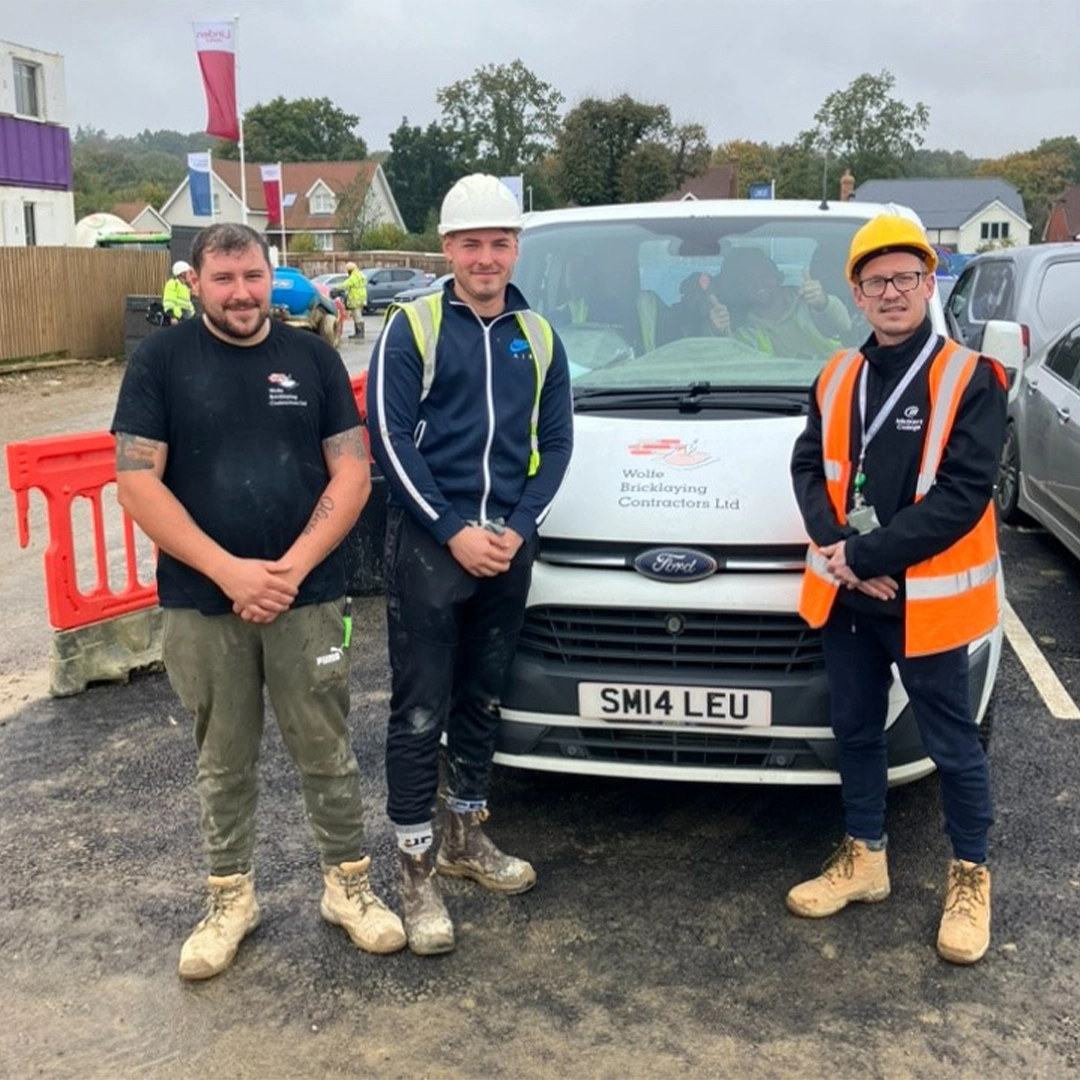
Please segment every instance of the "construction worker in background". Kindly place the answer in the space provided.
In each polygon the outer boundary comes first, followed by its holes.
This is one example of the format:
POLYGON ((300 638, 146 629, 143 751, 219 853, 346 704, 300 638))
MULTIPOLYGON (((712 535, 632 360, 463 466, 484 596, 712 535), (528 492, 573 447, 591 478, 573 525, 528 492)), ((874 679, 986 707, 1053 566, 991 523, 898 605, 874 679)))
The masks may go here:
POLYGON ((363 320, 363 312, 366 305, 367 295, 366 279, 355 262, 350 261, 345 265, 348 276, 341 287, 345 294, 345 302, 353 320, 356 339, 363 340, 365 328, 363 320))
POLYGON ((173 263, 170 277, 163 288, 162 304, 168 324, 173 325, 195 316, 195 308, 191 298, 192 268, 186 261, 180 260, 173 263))
POLYGON ((919 224, 896 215, 879 215, 854 233, 846 270, 855 301, 874 331, 860 348, 835 353, 813 385, 805 430, 796 441, 791 462, 794 490, 810 539, 799 613, 821 632, 847 833, 819 875, 790 889, 786 905, 796 916, 828 917, 852 902, 881 902, 891 892, 886 857, 887 738, 885 728, 895 665, 925 746, 939 773, 946 832, 953 848, 936 948, 944 960, 972 964, 983 957, 990 943, 990 877, 987 862, 992 806, 987 762, 969 700, 969 643, 993 631, 1000 617, 997 538, 992 498, 1005 431, 1006 377, 1000 365, 934 332, 927 308, 935 287, 936 256, 919 224))
POLYGON ((520 894, 535 885, 536 873, 527 861, 503 853, 484 832, 502 694, 520 631, 538 542, 537 532, 568 467, 572 445, 572 405, 567 354, 548 322, 535 313, 511 281, 523 218, 514 194, 494 176, 473 173, 454 184, 442 203, 439 231, 453 276, 440 292, 392 309, 372 357, 368 385, 368 414, 373 454, 387 479, 386 578, 389 654, 393 681, 387 739, 388 814, 395 826, 402 865, 404 925, 410 949, 425 956, 454 949, 454 929, 434 875, 468 878, 497 893, 520 894), (446 734, 446 785, 440 805, 441 841, 436 855, 432 817, 438 793, 440 739, 446 734))

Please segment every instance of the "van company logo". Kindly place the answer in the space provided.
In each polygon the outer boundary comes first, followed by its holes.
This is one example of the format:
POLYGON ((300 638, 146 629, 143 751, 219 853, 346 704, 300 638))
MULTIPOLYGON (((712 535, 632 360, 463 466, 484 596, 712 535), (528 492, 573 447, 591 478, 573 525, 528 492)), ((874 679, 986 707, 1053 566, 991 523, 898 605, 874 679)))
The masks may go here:
POLYGON ((269 375, 268 380, 272 385, 278 386, 284 389, 294 389, 298 384, 290 375, 282 373, 273 373, 269 375))
POLYGON ((632 456, 651 457, 670 467, 681 469, 694 469, 718 460, 714 455, 698 448, 697 440, 687 443, 678 438, 665 438, 656 440, 640 440, 628 446, 628 451, 632 456))
MULTIPOLYGON (((701 580, 715 573, 719 567, 717 561, 706 553, 697 550, 671 547, 650 549, 637 556, 633 563, 635 570, 644 576, 655 580, 689 582, 701 580)), ((676 634, 679 630, 668 630, 676 634)))

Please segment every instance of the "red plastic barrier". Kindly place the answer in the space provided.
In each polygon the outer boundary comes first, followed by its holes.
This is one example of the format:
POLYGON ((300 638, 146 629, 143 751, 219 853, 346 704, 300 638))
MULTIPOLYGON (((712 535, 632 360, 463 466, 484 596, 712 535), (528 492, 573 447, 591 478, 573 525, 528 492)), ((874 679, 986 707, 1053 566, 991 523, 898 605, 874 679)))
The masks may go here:
POLYGON ((122 513, 126 572, 125 588, 115 592, 109 585, 102 501, 103 487, 115 480, 114 436, 104 431, 11 443, 6 447, 9 484, 16 497, 19 543, 23 548, 29 544, 29 491, 35 487, 46 497, 49 543, 44 555, 47 600, 50 623, 56 630, 68 630, 151 606, 157 602, 156 583, 144 584, 138 580, 134 525, 127 514, 122 513), (85 593, 78 588, 71 508, 75 498, 86 498, 91 505, 97 580, 93 589, 85 593))
MULTIPOLYGON (((9 484, 16 497, 19 544, 25 548, 29 543, 29 491, 37 487, 46 499, 49 541, 44 557, 47 601, 51 626, 58 630, 68 630, 157 604, 157 584, 139 582, 133 521, 122 511, 126 577, 124 589, 115 592, 110 586, 102 504, 103 487, 115 481, 115 440, 107 431, 15 442, 6 447, 9 484), (97 581, 92 591, 82 592, 78 586, 71 509, 75 498, 86 498, 91 504, 97 581)), ((350 380, 360 414, 366 451, 370 460, 370 445, 366 423, 366 372, 350 380)))

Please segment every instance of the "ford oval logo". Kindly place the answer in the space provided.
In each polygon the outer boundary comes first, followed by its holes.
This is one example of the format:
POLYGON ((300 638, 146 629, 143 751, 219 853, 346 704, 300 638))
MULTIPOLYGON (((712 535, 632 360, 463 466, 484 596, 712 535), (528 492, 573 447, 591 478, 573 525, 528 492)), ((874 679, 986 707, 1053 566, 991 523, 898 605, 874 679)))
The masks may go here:
POLYGON ((655 548, 643 552, 634 559, 634 568, 643 575, 654 580, 688 582, 701 580, 715 573, 719 567, 717 561, 706 553, 690 549, 676 548, 655 548))

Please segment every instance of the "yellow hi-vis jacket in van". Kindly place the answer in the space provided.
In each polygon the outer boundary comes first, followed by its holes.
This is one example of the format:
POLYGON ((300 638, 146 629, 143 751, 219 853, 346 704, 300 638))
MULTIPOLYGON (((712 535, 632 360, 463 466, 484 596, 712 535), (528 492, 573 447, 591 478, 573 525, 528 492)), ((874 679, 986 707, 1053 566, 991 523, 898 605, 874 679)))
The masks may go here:
MULTIPOLYGON (((991 631, 999 619, 998 571, 999 560, 993 504, 991 500, 974 528, 942 552, 908 568, 905 575, 905 655, 916 656, 943 652, 967 643, 991 631)), ((847 523, 846 505, 853 464, 851 457, 851 422, 855 389, 864 358, 856 349, 837 353, 824 368, 817 385, 817 402, 821 413, 823 461, 827 494, 840 525, 847 523)), ((915 499, 921 500, 934 484, 963 394, 979 361, 979 355, 947 339, 928 370, 931 410, 923 445, 915 499)), ((827 560, 811 541, 807 556, 799 607, 800 614, 815 629, 826 623, 840 584, 826 569, 827 560)), ((1003 386, 1007 385, 1005 373, 995 360, 993 369, 1003 386)))

